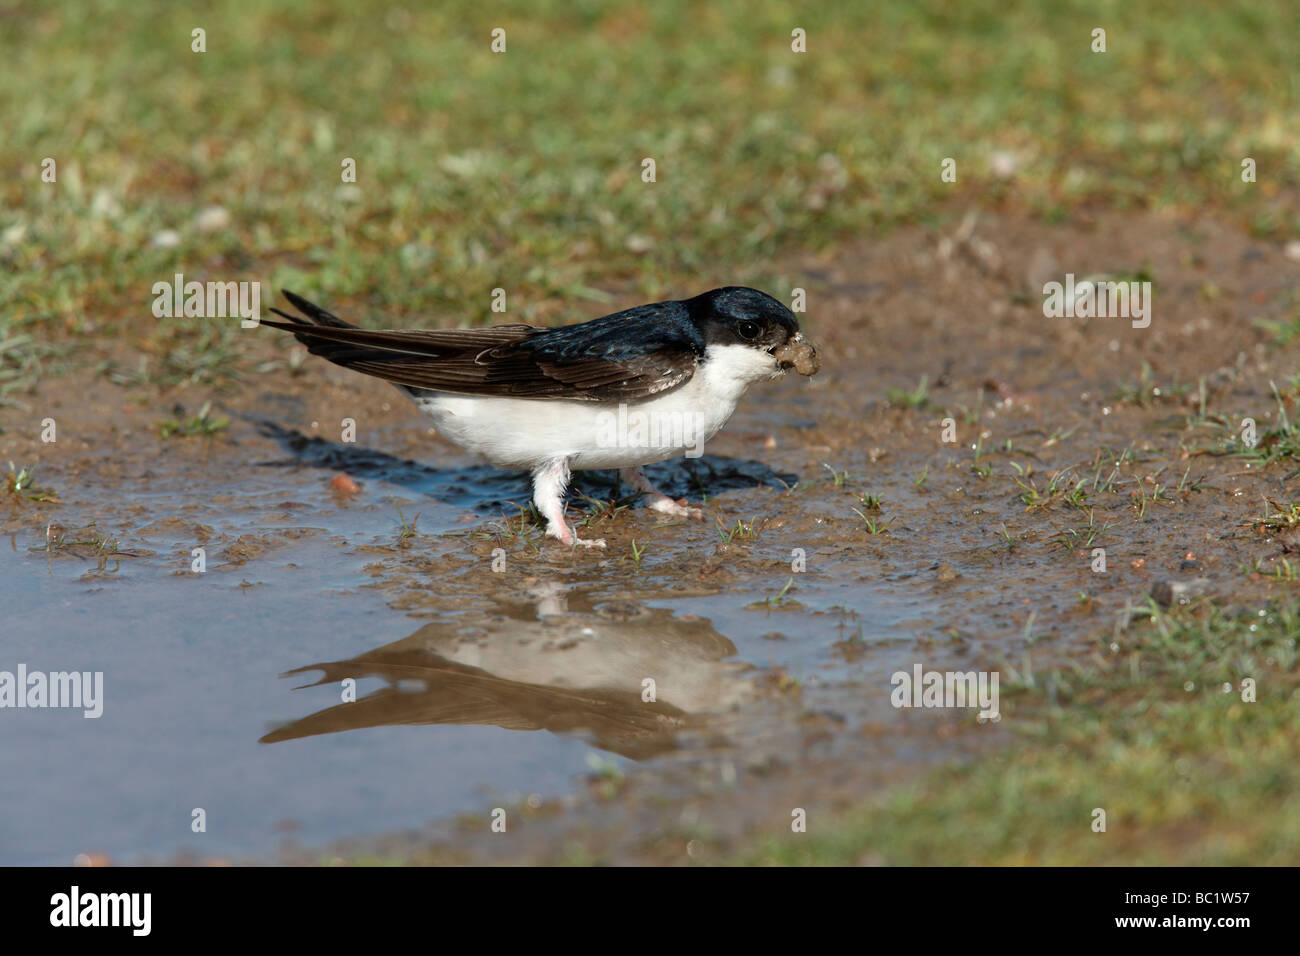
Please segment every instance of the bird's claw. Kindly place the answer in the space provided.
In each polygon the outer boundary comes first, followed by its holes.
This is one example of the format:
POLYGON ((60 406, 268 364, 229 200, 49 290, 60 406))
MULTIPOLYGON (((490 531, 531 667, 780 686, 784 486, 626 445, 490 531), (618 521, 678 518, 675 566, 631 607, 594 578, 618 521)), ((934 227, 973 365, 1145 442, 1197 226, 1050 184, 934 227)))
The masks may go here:
POLYGON ((580 546, 588 548, 596 548, 603 549, 607 547, 604 539, 583 539, 577 536, 576 531, 566 525, 557 528, 553 527, 547 529, 547 536, 554 537, 561 543, 571 547, 580 546))
POLYGON ((701 508, 684 504, 666 497, 652 501, 649 507, 654 511, 675 517, 683 517, 695 520, 703 520, 705 516, 701 508))

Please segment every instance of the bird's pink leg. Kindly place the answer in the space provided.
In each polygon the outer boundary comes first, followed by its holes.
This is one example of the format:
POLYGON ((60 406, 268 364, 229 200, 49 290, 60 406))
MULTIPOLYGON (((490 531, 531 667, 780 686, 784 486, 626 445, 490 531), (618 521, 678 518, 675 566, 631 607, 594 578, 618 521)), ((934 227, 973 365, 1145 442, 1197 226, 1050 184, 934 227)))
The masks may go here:
POLYGON ((559 458, 546 462, 533 471, 534 494, 533 501, 539 512, 547 521, 546 536, 554 537, 566 545, 602 548, 607 547, 603 539, 589 540, 578 538, 575 530, 568 525, 565 518, 563 498, 570 476, 567 458, 559 458))
POLYGON ((701 508, 681 504, 665 495, 654 487, 638 466, 620 469, 620 476, 622 480, 636 490, 648 496, 650 508, 658 512, 679 517, 687 517, 701 521, 705 517, 701 508))

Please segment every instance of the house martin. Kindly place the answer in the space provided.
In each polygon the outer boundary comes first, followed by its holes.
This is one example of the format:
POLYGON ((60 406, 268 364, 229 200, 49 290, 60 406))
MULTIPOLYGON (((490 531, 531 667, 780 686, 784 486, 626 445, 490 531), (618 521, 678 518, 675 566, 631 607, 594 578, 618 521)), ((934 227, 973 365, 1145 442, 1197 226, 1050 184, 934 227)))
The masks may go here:
POLYGON ((262 324, 289 331, 313 354, 345 367, 385 379, 407 394, 447 439, 498 467, 531 471, 536 507, 547 523, 546 534, 568 545, 604 547, 603 540, 580 539, 566 521, 563 497, 573 469, 619 469, 624 482, 648 497, 651 509, 673 515, 703 518, 702 510, 673 500, 653 488, 640 466, 682 455, 699 457, 703 444, 723 427, 750 383, 780 376, 788 369, 812 376, 819 368, 816 350, 800 333, 795 315, 772 296, 748 287, 724 287, 688 299, 647 304, 577 324, 548 328, 517 324, 475 329, 377 331, 358 328, 287 290, 283 294, 300 314, 270 310, 287 321, 262 320, 262 324))

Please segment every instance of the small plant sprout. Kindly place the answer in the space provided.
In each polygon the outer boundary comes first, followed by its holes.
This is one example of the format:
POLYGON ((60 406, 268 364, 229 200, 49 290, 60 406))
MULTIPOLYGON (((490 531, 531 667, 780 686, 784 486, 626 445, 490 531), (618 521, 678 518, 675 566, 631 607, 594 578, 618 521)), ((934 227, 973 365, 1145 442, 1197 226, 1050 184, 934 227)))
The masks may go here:
POLYGON ((400 525, 398 535, 398 541, 399 545, 408 543, 409 539, 413 538, 416 533, 416 525, 420 516, 420 512, 408 523, 399 505, 397 507, 400 525))
POLYGON ((224 417, 209 418, 211 403, 206 401, 196 416, 186 419, 178 418, 161 420, 157 423, 162 439, 177 435, 184 437, 197 436, 209 437, 227 428, 230 420, 224 417))
POLYGON ((1260 558, 1255 558, 1252 565, 1240 567, 1243 573, 1264 578, 1271 578, 1279 583, 1288 582, 1295 582, 1300 576, 1300 565, 1293 565, 1287 558, 1279 556, 1270 559, 1273 567, 1269 567, 1268 562, 1260 558))
POLYGON ((977 390, 976 395, 976 403, 974 409, 964 405, 958 406, 964 424, 968 426, 973 426, 978 424, 983 409, 984 397, 984 391, 982 388, 977 390))
POLYGON ((1063 441, 1071 436, 1081 426, 1077 425, 1065 431, 1056 430, 1043 442, 1042 447, 1047 448, 1051 447, 1063 441))
POLYGON ((62 526, 53 524, 46 526, 45 542, 28 550, 45 552, 49 555, 66 555, 96 560, 98 571, 105 571, 110 560, 114 561, 114 572, 119 568, 118 558, 141 557, 141 552, 122 549, 119 540, 98 532, 93 523, 74 536, 69 534, 62 526))
POLYGON ((835 468, 827 463, 822 463, 822 467, 828 470, 835 488, 843 487, 851 477, 847 469, 837 472, 835 468))
POLYGON ((1257 442, 1253 448, 1241 449, 1236 452, 1235 457, 1249 461, 1262 467, 1283 460, 1300 460, 1300 431, 1290 421, 1286 409, 1285 402, 1275 383, 1270 380, 1270 388, 1278 408, 1277 425, 1259 434, 1257 442))
POLYGON ((5 480, 5 489, 11 495, 22 499, 39 502, 57 501, 57 493, 36 483, 34 477, 34 468, 23 467, 19 470, 11 460, 9 466, 9 472, 5 480))
POLYGON ((871 516, 856 508, 852 509, 862 520, 869 534, 874 536, 887 532, 889 524, 893 522, 892 518, 882 521, 877 517, 871 516))
POLYGON ((1057 537, 1059 541, 1066 550, 1090 549, 1095 541, 1109 530, 1110 524, 1106 523, 1099 526, 1095 525, 1093 512, 1089 510, 1088 514, 1089 520, 1087 525, 1076 528, 1067 528, 1058 533, 1057 537))
POLYGON ((767 597, 764 602, 770 607, 781 607, 794 602, 786 596, 793 586, 794 577, 790 576, 783 588, 776 595, 767 597))
POLYGON ((721 539, 726 543, 730 543, 737 539, 757 538, 766 524, 766 519, 752 519, 748 524, 737 519, 734 525, 729 527, 722 522, 721 518, 714 516, 721 539))
POLYGON ((1135 499, 1134 505, 1138 510, 1138 517, 1140 521, 1144 517, 1148 505, 1161 500, 1170 501, 1171 497, 1167 491, 1167 486, 1158 483, 1153 476, 1149 476, 1138 482, 1136 490, 1130 494, 1135 499))
POLYGON ((928 376, 922 375, 915 390, 911 391, 894 388, 887 389, 886 393, 889 403, 894 406, 916 410, 924 409, 930 404, 928 392, 928 376))
POLYGON ((1261 533, 1272 534, 1289 530, 1300 524, 1300 504, 1283 505, 1268 498, 1264 498, 1264 512, 1262 517, 1250 520, 1249 524, 1261 533), (1270 506, 1275 510, 1270 514, 1270 506))

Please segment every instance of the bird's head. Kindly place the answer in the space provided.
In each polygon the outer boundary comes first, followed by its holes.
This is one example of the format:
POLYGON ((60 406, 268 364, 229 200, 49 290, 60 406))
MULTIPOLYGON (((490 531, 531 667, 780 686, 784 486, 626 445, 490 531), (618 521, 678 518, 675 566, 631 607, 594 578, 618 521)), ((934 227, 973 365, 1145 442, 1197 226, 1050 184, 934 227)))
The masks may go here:
POLYGON ((747 287, 724 287, 707 292, 685 302, 708 345, 729 346, 746 346, 771 356, 772 374, 779 374, 792 368, 801 374, 810 376, 819 370, 819 360, 815 348, 800 332, 796 316, 782 303, 766 293, 747 287))

